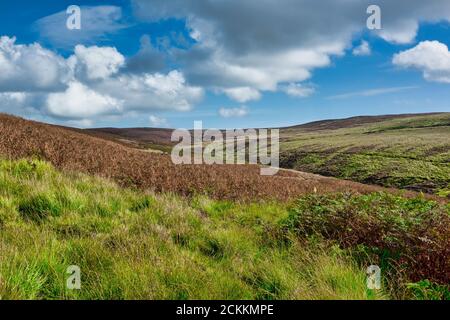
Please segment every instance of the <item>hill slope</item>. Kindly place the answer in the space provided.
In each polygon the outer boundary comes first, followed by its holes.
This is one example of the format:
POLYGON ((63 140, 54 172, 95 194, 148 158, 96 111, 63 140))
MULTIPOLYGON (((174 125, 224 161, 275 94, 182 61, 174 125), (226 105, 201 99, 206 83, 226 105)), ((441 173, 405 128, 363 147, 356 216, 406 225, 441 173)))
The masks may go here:
POLYGON ((310 174, 285 172, 275 177, 260 177, 258 166, 174 166, 166 155, 153 154, 81 133, 73 129, 42 124, 0 114, 0 158, 40 158, 49 161, 60 170, 41 160, 0 160, 0 299, 375 299, 382 298, 415 299, 449 299, 449 206, 419 197, 410 199, 382 192, 371 192, 383 189, 310 174), (366 288, 365 269, 374 263, 382 268, 382 290, 377 292, 366 288), (80 267, 82 278, 82 290, 66 289, 67 269, 71 264, 80 267), (139 187, 146 190, 124 188, 109 180, 91 176, 92 174, 112 178, 123 186, 139 187), (210 199, 203 192, 219 199, 256 199, 248 202, 210 199), (263 200, 271 198, 290 201, 263 200), (173 192, 193 197, 181 197, 173 192))
POLYGON ((448 283, 450 279, 449 256, 449 208, 421 198, 407 199, 382 193, 366 195, 337 194, 329 195, 306 195, 289 204, 277 202, 241 203, 229 201, 215 201, 203 196, 188 199, 171 194, 157 194, 121 188, 113 182, 81 174, 62 173, 43 161, 0 161, 0 299, 365 299, 390 298, 449 299, 448 283), (370 264, 378 264, 382 269, 383 291, 367 290, 365 271, 370 264), (81 274, 81 290, 66 289, 67 268, 72 265, 79 266, 81 274))
MULTIPOLYGON (((413 114, 370 116, 362 116, 343 119, 319 121, 281 129, 281 147, 282 154, 281 167, 364 183, 410 190, 445 196, 450 195, 450 113, 430 113, 428 114, 413 114)), ((114 128, 87 129, 88 134, 112 140, 133 147, 169 152, 171 147, 170 137, 171 129, 137 128, 118 129, 114 128)))
POLYGON ((363 117, 344 120, 322 122, 298 127, 287 128, 282 131, 282 154, 281 167, 289 168, 372 184, 440 194, 444 196, 450 194, 450 112, 441 114, 413 115, 400 116, 387 118, 383 117, 363 117))
POLYGON ((261 176, 259 165, 174 165, 168 155, 150 153, 82 133, 76 130, 34 122, 6 115, 0 115, 0 156, 16 159, 28 157, 36 157, 51 162, 55 167, 68 171, 83 172, 113 179, 123 186, 147 189, 159 192, 175 192, 182 195, 189 195, 203 193, 219 199, 277 199, 281 200, 292 199, 302 194, 316 191, 321 193, 345 191, 368 192, 380 190, 380 188, 309 174, 284 171, 273 177, 261 176))

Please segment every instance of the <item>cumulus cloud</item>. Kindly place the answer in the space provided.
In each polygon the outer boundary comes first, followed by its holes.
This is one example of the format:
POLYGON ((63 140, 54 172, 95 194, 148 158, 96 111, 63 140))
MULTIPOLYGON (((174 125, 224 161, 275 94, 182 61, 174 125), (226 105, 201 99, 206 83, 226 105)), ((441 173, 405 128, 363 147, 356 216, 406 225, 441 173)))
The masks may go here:
POLYGON ((121 111, 123 104, 122 102, 108 95, 104 95, 94 91, 81 83, 72 81, 66 91, 59 93, 53 93, 49 94, 46 103, 46 110, 50 115, 61 118, 76 119, 86 119, 100 115, 112 113, 121 111))
POLYGON ((291 83, 287 85, 286 85, 281 88, 284 92, 290 96, 300 98, 305 98, 310 96, 314 94, 315 90, 314 88, 310 86, 306 86, 299 83, 291 83))
POLYGON ((363 40, 364 41, 361 41, 360 45, 354 48, 352 52, 354 56, 367 56, 371 54, 371 49, 370 45, 367 41, 363 40))
POLYGON ((185 111, 189 110, 203 98, 203 88, 188 85, 183 74, 176 70, 166 73, 151 73, 145 72, 134 74, 125 69, 126 59, 116 48, 78 45, 74 48, 74 53, 66 59, 44 48, 40 44, 18 45, 15 38, 0 37, 0 101, 2 110, 18 114, 38 114, 79 126, 86 126, 92 124, 102 116, 122 116, 128 113, 147 113, 155 109, 185 111))
POLYGON ((134 73, 141 73, 156 72, 164 69, 165 65, 165 59, 163 54, 155 48, 154 48, 148 35, 143 35, 140 40, 140 48, 139 52, 135 55, 128 59, 127 64, 127 71, 134 73))
POLYGON ((424 78, 429 81, 448 83, 450 83, 450 54, 448 46, 438 41, 423 41, 413 48, 396 54, 393 59, 393 64, 400 67, 407 68, 413 68, 422 71, 424 78))
MULTIPOLYGON (((162 0, 149 1, 143 0, 133 0, 135 14, 141 19, 148 21, 157 21, 171 17, 186 19, 191 37, 197 42, 188 50, 178 52, 177 59, 182 65, 188 81, 197 85, 226 89, 240 87, 246 87, 261 91, 274 91, 284 87, 279 84, 288 83, 298 83, 309 79, 315 69, 329 66, 333 57, 342 56, 351 43, 354 35, 366 30, 367 8, 374 1, 364 0, 335 1, 287 0, 280 1, 258 0, 248 0, 244 2, 238 0, 220 1, 175 0, 169 2, 162 0)), ((445 20, 450 21, 450 2, 446 0, 410 0, 406 6, 402 1, 380 0, 375 2, 382 8, 382 30, 372 32, 391 43, 409 43, 415 39, 420 21, 435 22, 445 20)), ((363 46, 355 50, 355 54, 368 54, 370 47, 365 42, 363 46)))
POLYGON ((24 113, 31 115, 36 113, 36 111, 33 107, 32 103, 33 99, 30 99, 30 94, 23 92, 5 92, 0 94, 0 112, 13 113, 23 114, 24 113))
POLYGON ((101 92, 108 92, 119 99, 126 101, 128 110, 141 111, 156 109, 165 110, 187 111, 191 109, 193 105, 202 99, 204 93, 202 88, 189 86, 181 72, 175 70, 165 74, 157 73, 153 74, 131 75, 127 74, 116 77, 110 78, 96 85, 95 88, 101 92))
POLYGON ((40 45, 36 43, 28 45, 24 45, 16 44, 16 38, 11 38, 3 35, 0 39, 0 92, 15 91, 13 92, 30 91, 43 91, 54 90, 63 88, 65 79, 69 73, 69 70, 65 60, 60 56, 44 48, 40 45))
POLYGON ((78 44, 92 45, 97 41, 105 38, 106 35, 111 34, 128 27, 127 23, 123 21, 122 8, 115 6, 81 6, 82 25, 80 30, 70 30, 61 26, 66 26, 66 20, 69 17, 65 10, 43 18, 35 22, 35 27, 41 36, 43 40, 50 43, 54 46, 60 48, 70 48, 78 44))
POLYGON ((219 111, 219 115, 222 117, 227 118, 238 117, 242 117, 246 116, 249 112, 248 108, 245 106, 241 106, 243 107, 233 108, 220 108, 219 111))
POLYGON ((223 90, 228 97, 238 102, 243 103, 250 101, 255 101, 260 99, 261 95, 259 91, 255 89, 248 87, 236 87, 238 88, 233 88, 225 89, 223 90))
POLYGON ((110 47, 100 47, 96 46, 86 47, 82 45, 77 45, 75 48, 75 55, 70 58, 76 60, 71 62, 75 65, 75 69, 78 75, 78 76, 85 77, 90 80, 96 80, 105 79, 117 73, 121 67, 125 64, 125 59, 123 55, 118 52, 116 48, 110 47))

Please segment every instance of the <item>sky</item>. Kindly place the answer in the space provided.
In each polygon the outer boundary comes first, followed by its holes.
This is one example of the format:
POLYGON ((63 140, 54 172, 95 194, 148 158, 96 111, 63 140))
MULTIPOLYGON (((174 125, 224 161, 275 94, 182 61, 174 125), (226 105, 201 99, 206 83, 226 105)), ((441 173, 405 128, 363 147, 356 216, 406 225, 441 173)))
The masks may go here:
POLYGON ((320 120, 366 115, 435 112, 450 112, 450 1, 446 0, 348 0, 344 1, 326 0, 119 0, 85 1, 47 0, 33 1, 0 1, 0 111, 40 121, 78 127, 156 127, 191 128, 196 120, 203 120, 204 127, 219 128, 280 127, 320 120), (371 30, 367 27, 367 8, 375 3, 381 10, 381 29, 371 30), (67 13, 68 7, 73 5, 81 8, 80 29, 68 29, 67 24, 73 12, 67 13))

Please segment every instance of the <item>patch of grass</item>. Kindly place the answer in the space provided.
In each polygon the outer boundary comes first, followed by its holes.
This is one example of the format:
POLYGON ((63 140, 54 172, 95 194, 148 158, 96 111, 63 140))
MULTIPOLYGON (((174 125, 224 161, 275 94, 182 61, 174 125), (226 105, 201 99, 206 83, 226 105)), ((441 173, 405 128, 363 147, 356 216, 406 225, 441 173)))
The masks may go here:
POLYGON ((18 210, 21 215, 25 218, 29 219, 36 222, 40 222, 45 219, 51 216, 57 216, 61 214, 62 208, 59 202, 50 195, 44 194, 37 194, 39 195, 32 196, 21 201, 18 206, 18 210))
MULTIPOLYGON (((47 164, 36 161, 36 168, 14 169, 20 162, 0 161, 0 184, 7 186, 0 189, 0 298, 7 299, 385 299, 390 297, 391 291, 369 292, 366 288, 365 267, 372 261, 356 259, 346 247, 339 248, 332 239, 319 238, 319 230, 314 237, 302 238, 293 226, 296 222, 295 213, 308 209, 320 211, 309 197, 303 198, 291 208, 290 204, 275 202, 244 203, 212 200, 204 196, 188 199, 167 193, 156 194, 121 188, 109 181, 80 174, 62 174, 47 164), (67 267, 77 265, 81 270, 81 290, 66 289, 67 267), (33 172, 39 168, 47 168, 38 174, 33 172)), ((397 200, 382 206, 387 220, 407 229, 426 221, 426 216, 438 210, 436 205, 420 200, 416 203, 397 200), (400 210, 411 210, 419 220, 397 221, 400 210)), ((334 204, 340 207, 345 205, 331 196, 323 197, 320 206, 328 208, 334 204)), ((311 216, 316 227, 323 228, 326 215, 311 216)), ((374 204, 365 198, 360 199, 368 207, 374 204)), ((427 298, 430 296, 410 295, 416 298, 427 298)))

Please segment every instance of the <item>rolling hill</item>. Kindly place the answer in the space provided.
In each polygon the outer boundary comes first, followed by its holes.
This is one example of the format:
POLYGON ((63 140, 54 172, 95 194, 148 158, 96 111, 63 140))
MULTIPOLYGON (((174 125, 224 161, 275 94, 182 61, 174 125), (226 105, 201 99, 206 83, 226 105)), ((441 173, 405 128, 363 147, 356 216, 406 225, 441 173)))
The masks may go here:
POLYGON ((258 166, 243 165, 206 166, 174 166, 167 155, 147 152, 128 142, 115 142, 111 135, 93 136, 92 132, 44 124, 6 115, 0 115, 0 299, 391 299, 450 299, 449 206, 444 199, 366 185, 302 172, 284 171, 273 177, 260 177, 258 166), (382 289, 377 291, 366 288, 366 267, 374 264, 382 268, 382 289), (81 291, 66 288, 67 267, 77 265, 81 271, 81 291))
POLYGON ((439 114, 428 114, 373 117, 361 117, 342 120, 319 122, 302 126, 282 129, 282 137, 281 166, 283 167, 356 181, 364 183, 418 191, 445 196, 450 195, 450 112, 439 114))
MULTIPOLYGON (((364 183, 410 190, 445 196, 450 195, 450 113, 430 113, 428 114, 413 114, 370 116, 362 116, 343 119, 319 121, 281 129, 281 167, 364 183)), ((172 144, 170 140, 170 129, 135 128, 118 129, 100 128, 86 130, 90 134, 113 140, 134 147, 161 150, 168 153, 172 144)))
POLYGON ((382 188, 311 174, 291 171, 281 171, 274 177, 260 175, 260 167, 256 165, 174 165, 168 155, 149 152, 88 134, 77 130, 30 121, 6 115, 0 115, 0 155, 13 159, 38 158, 52 163, 56 168, 71 172, 81 172, 113 179, 121 185, 127 187, 133 187, 160 192, 173 192, 183 195, 205 194, 218 199, 271 199, 286 200, 295 198, 303 194, 313 192, 323 193, 349 191, 365 193, 382 190, 382 188))

